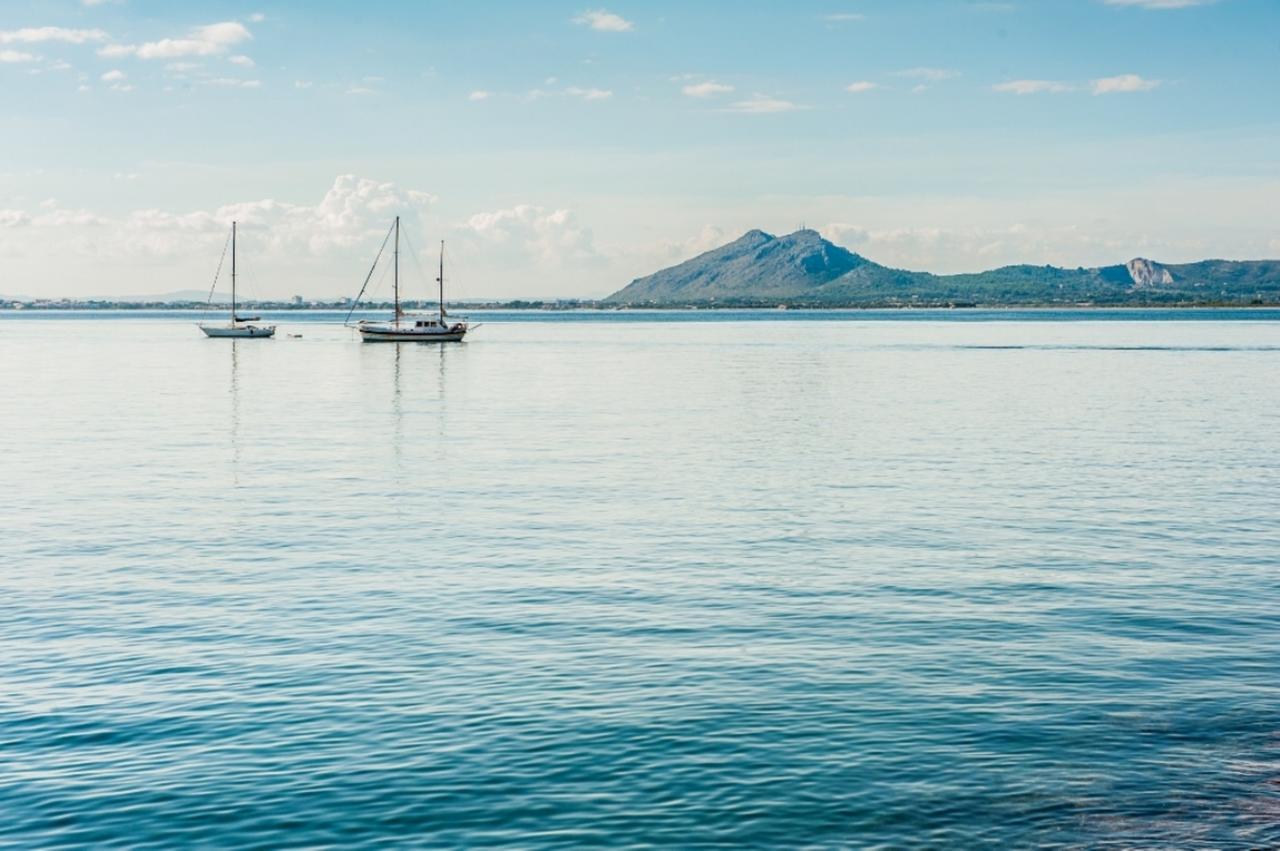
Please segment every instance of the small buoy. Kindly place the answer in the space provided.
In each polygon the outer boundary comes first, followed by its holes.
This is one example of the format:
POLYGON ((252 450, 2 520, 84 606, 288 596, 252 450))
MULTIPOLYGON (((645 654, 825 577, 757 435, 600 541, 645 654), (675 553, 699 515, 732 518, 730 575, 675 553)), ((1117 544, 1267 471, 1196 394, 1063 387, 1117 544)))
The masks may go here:
POLYGON ((296 339, 302 338, 303 334, 295 334, 289 333, 288 337, 296 339))

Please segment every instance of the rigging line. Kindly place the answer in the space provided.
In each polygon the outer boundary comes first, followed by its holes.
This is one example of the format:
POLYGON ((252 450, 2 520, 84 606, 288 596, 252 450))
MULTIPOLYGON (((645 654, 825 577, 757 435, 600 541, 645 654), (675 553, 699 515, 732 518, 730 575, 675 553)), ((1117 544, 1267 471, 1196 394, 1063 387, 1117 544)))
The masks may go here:
POLYGON ((212 297, 215 291, 217 282, 220 276, 220 272, 226 257, 227 249, 230 242, 230 233, 229 231, 224 242, 224 247, 215 274, 206 304, 206 309, 211 308, 212 297))
POLYGON ((362 286, 349 311, 344 321, 344 327, 348 324, 351 315, 358 305, 372 276, 395 227, 394 223, 389 229, 362 286))
POLYGON ((412 242, 408 233, 402 231, 402 235, 409 247, 409 253, 418 272, 424 281, 428 279, 424 268, 419 258, 419 253, 416 247, 412 242))

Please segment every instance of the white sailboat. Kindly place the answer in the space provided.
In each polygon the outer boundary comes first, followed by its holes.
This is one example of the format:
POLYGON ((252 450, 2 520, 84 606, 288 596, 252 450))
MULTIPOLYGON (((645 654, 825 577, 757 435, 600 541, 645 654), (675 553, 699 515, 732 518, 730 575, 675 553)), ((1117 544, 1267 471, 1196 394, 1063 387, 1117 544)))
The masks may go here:
POLYGON ((236 286, 237 273, 236 264, 236 245, 237 223, 233 220, 231 235, 231 306, 229 322, 225 324, 202 323, 198 325, 207 337, 216 338, 268 338, 273 336, 276 329, 274 325, 253 324, 261 319, 257 316, 238 316, 237 311, 236 286))
MULTIPOLYGON (((399 295, 399 259, 400 217, 396 216, 393 226, 394 237, 393 262, 394 313, 392 319, 385 321, 361 320, 355 325, 364 342, 461 342, 470 327, 466 320, 448 321, 444 298, 444 244, 442 240, 438 278, 439 294, 438 313, 435 318, 428 318, 421 315, 407 313, 401 309, 399 295)), ((352 309, 359 303, 358 295, 352 309)), ((373 273, 371 268, 366 286, 373 273)))

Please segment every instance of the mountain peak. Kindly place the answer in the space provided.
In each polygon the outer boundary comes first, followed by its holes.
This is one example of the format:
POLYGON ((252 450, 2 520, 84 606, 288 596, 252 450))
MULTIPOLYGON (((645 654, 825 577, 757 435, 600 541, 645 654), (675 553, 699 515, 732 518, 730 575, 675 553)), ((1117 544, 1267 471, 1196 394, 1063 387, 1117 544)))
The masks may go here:
POLYGON ((861 257, 826 240, 816 230, 804 229, 779 237, 754 228, 735 241, 644 278, 637 279, 609 299, 633 302, 682 300, 699 301, 733 300, 760 296, 786 298, 807 294, 858 268, 873 265, 861 257))

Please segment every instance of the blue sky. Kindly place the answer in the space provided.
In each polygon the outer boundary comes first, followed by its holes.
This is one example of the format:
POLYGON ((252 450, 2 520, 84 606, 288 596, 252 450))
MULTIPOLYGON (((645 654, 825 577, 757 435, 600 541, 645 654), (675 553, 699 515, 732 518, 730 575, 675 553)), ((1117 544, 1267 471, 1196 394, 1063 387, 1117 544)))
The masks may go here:
POLYGON ((946 273, 1020 262, 1093 265, 1147 255, 1166 261, 1280 255, 1280 85, 1280 4, 1272 0, 853 0, 813 3, 702 3, 152 2, 148 0, 9 0, 0 14, 0 293, 46 295, 165 292, 206 287, 231 217, 244 221, 244 256, 260 295, 333 295, 355 290, 389 216, 400 211, 424 261, 443 237, 458 265, 460 296, 605 295, 631 279, 757 228, 786 233, 803 223, 880 262, 946 273))

